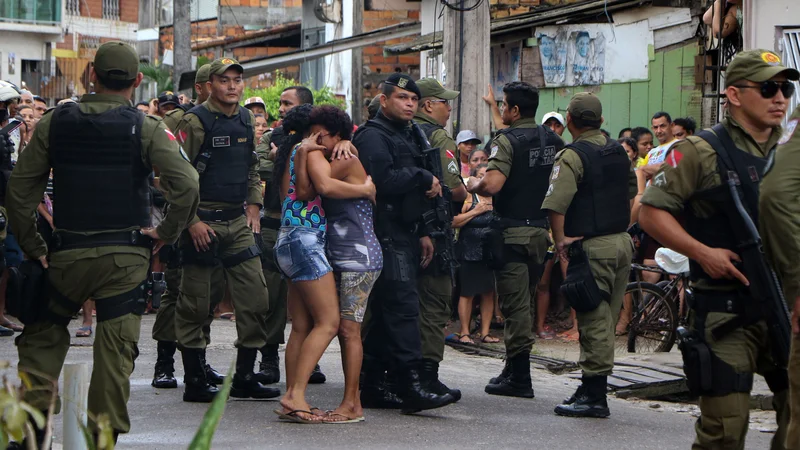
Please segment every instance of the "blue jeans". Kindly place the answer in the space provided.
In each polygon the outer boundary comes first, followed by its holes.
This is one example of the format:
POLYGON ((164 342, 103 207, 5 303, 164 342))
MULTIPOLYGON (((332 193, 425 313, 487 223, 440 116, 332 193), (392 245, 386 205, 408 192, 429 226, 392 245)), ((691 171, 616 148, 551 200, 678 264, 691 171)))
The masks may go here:
POLYGON ((327 259, 325 250, 326 234, 323 230, 307 227, 297 226, 299 227, 282 227, 279 231, 274 254, 276 264, 284 277, 294 282, 299 281, 309 281, 319 279, 333 270, 327 259))

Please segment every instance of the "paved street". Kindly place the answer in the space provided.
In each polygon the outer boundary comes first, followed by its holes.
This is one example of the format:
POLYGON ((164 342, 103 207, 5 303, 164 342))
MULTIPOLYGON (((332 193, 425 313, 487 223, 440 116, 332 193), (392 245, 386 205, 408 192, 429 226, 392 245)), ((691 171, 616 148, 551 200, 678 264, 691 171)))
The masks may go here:
MULTIPOLYGON (((611 448, 620 449, 689 449, 693 436, 693 417, 687 411, 690 407, 662 402, 610 400, 612 415, 609 420, 585 420, 556 417, 551 410, 559 401, 572 393, 577 382, 539 370, 533 372, 536 399, 529 400, 490 396, 483 393, 484 383, 502 369, 502 360, 467 356, 448 348, 441 371, 443 380, 462 389, 464 397, 459 403, 442 409, 412 416, 402 416, 398 412, 366 410, 366 423, 345 425, 304 425, 280 423, 271 411, 279 406, 277 401, 230 401, 215 436, 214 449, 256 449, 276 447, 303 448, 524 448, 567 449, 611 448)), ((155 354, 155 344, 149 336, 155 316, 144 316, 139 356, 134 374, 130 407, 133 424, 131 433, 120 438, 118 449, 169 449, 186 448, 207 406, 181 402, 182 386, 175 390, 154 390, 150 385, 155 354)), ((309 387, 309 399, 312 404, 324 409, 333 409, 338 404, 343 387, 338 346, 335 341, 324 356, 321 365, 328 378, 327 384, 309 387)), ((220 371, 228 367, 236 356, 232 344, 235 334, 234 323, 217 320, 212 327, 213 342, 208 352, 208 360, 220 371)), ((74 339, 67 362, 91 362, 90 339, 74 339)), ((758 431, 753 425, 748 437, 748 449, 767 449, 772 435, 758 431)), ((16 362, 16 351, 10 338, 0 339, 0 359, 16 362)), ((56 441, 60 443, 61 421, 60 415, 57 421, 56 441)), ((178 377, 183 377, 180 362, 178 377)))

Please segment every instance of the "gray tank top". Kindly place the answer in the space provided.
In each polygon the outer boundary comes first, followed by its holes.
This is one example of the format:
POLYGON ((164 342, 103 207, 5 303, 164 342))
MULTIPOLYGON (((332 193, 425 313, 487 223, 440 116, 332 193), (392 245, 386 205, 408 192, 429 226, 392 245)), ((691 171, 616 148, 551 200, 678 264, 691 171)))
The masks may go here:
POLYGON ((383 266, 381 246, 374 232, 373 223, 373 204, 367 199, 344 200, 324 198, 324 206, 328 222, 327 237, 327 251, 329 263, 335 271, 362 272, 381 270, 383 266))

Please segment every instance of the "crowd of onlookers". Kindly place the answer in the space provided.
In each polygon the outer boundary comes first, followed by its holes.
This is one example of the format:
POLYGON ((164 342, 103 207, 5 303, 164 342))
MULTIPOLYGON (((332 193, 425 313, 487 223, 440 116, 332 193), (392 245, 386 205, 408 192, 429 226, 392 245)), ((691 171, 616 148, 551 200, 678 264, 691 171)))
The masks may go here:
MULTIPOLYGON (((636 171, 639 193, 634 202, 630 222, 635 224, 638 219, 639 199, 649 181, 671 154, 670 150, 676 142, 694 134, 698 125, 692 117, 673 118, 666 112, 658 112, 652 117, 650 127, 623 128, 616 138, 630 157, 632 168, 636 171)), ((483 344, 497 342, 497 337, 489 336, 490 322, 500 324, 503 320, 497 301, 492 270, 485 265, 478 270, 472 261, 462 256, 459 281, 458 315, 460 322, 460 330, 448 339, 465 344, 473 344, 478 337, 483 344), (480 311, 474 327, 471 318, 475 310, 480 311), (476 290, 476 284, 482 288, 476 290)), ((543 340, 558 338, 569 341, 578 341, 578 332, 575 314, 560 293, 559 287, 566 274, 567 265, 550 248, 546 257, 544 266, 532 281, 539 280, 531 289, 533 322, 536 335, 543 340)), ((488 141, 485 146, 472 130, 464 130, 457 135, 456 140, 459 151, 462 175, 465 179, 484 176, 489 156, 488 141)), ((466 200, 461 214, 455 217, 452 227, 459 228, 467 221, 488 215, 492 209, 492 199, 474 196, 466 200)), ((655 253, 661 244, 646 235, 638 235, 633 238, 637 249, 635 260, 645 265, 656 266, 655 253)), ((540 123, 562 137, 566 127, 566 121, 561 113, 554 111, 543 115, 540 123)), ((616 330, 618 336, 626 333, 632 311, 629 297, 627 297, 616 330)), ((655 283, 659 281, 660 274, 653 272, 632 273, 631 277, 655 283)), ((493 111, 497 104, 490 93, 484 98, 493 111)), ((502 122, 494 121, 495 127, 502 128, 502 122)), ((607 131, 601 130, 606 137, 611 139, 607 131)))

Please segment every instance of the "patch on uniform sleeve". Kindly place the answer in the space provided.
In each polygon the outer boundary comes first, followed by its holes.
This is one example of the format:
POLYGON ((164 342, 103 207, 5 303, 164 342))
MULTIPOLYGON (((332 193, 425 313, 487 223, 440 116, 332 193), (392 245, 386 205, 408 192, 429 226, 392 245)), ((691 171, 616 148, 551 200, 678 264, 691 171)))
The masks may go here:
POLYGON ((675 149, 671 151, 669 156, 666 161, 671 167, 676 168, 680 162, 683 156, 681 152, 676 149, 675 149))
POLYGON ((453 159, 455 158, 455 154, 451 151, 450 150, 446 150, 446 154, 448 158, 453 159))
POLYGON ((779 146, 785 144, 789 142, 797 128, 800 119, 794 119, 789 121, 786 126, 783 134, 778 142, 779 146))
POLYGON ((558 177, 560 172, 560 165, 555 165, 552 170, 552 173, 551 180, 557 180, 558 177))
POLYGON ((494 158, 496 155, 499 149, 500 148, 496 145, 491 147, 491 150, 489 158, 494 158))
POLYGON ((179 152, 183 159, 187 161, 187 162, 191 162, 190 161, 187 154, 185 152, 182 147, 179 147, 179 152))
POLYGON ((176 137, 170 130, 166 129, 165 130, 165 131, 171 141, 175 141, 176 139, 176 137))
POLYGON ((187 139, 187 134, 184 130, 180 130, 177 136, 181 143, 185 143, 186 137, 187 139))
POLYGON ((554 189, 554 185, 551 183, 548 188, 547 192, 546 193, 546 197, 548 197, 553 193, 554 189))
POLYGON ((654 185, 660 187, 665 187, 667 184, 666 176, 664 172, 660 172, 654 177, 653 181, 654 185))
POLYGON ((452 174, 459 175, 460 173, 458 166, 455 161, 450 161, 448 165, 448 171, 452 174))

